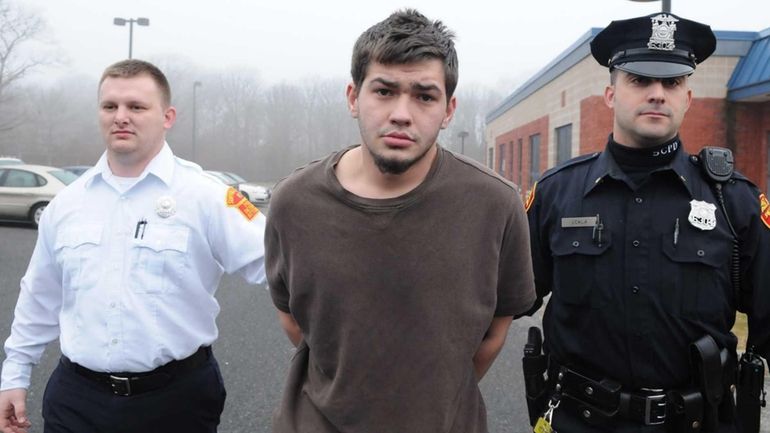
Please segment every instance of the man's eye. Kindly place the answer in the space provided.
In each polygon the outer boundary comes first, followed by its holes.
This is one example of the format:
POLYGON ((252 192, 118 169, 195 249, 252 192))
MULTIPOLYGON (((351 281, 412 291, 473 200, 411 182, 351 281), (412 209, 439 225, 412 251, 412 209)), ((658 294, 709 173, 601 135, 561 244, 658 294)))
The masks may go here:
POLYGON ((676 87, 680 85, 681 81, 677 78, 671 78, 667 79, 663 79, 663 85, 666 87, 676 87))
POLYGON ((418 99, 424 102, 430 102, 436 99, 431 95, 427 94, 422 94, 418 96, 418 99))
POLYGON ((392 94, 392 92, 388 89, 385 88, 375 89, 375 93, 381 96, 388 96, 392 94))

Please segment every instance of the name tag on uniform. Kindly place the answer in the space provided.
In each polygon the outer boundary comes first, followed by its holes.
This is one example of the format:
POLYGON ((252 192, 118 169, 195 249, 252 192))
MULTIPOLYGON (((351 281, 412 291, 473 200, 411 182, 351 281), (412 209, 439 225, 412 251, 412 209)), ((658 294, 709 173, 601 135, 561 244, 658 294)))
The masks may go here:
POLYGON ((593 227, 597 225, 597 216, 588 216, 582 217, 561 218, 561 228, 567 228, 574 227, 572 228, 583 227, 593 227))

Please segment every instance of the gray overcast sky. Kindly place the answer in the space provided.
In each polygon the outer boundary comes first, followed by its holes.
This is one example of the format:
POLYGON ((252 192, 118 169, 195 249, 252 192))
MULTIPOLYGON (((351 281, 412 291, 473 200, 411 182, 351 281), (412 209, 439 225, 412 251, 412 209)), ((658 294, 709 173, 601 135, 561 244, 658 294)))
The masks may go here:
MULTIPOLYGON (((298 80, 307 77, 348 77, 350 52, 355 39, 361 32, 393 11, 403 7, 414 7, 432 19, 440 19, 456 32, 460 67, 460 84, 479 83, 506 89, 518 85, 553 59, 592 27, 602 27, 612 20, 644 15, 660 10, 661 2, 636 3, 625 0, 488 0, 462 1, 440 0, 358 0, 223 0, 217 1, 175 0, 12 0, 41 15, 49 25, 48 38, 54 41, 67 64, 39 72, 36 77, 50 80, 72 72, 97 76, 110 63, 127 57, 129 28, 112 25, 113 17, 146 17, 150 19, 150 27, 134 27, 134 58, 156 58, 168 55, 185 58, 202 67, 215 70, 233 67, 245 67, 257 70, 261 78, 269 83, 298 80)), ((766 0, 671 0, 674 13, 709 24, 716 30, 740 30, 759 31, 770 27, 770 3, 766 0)))

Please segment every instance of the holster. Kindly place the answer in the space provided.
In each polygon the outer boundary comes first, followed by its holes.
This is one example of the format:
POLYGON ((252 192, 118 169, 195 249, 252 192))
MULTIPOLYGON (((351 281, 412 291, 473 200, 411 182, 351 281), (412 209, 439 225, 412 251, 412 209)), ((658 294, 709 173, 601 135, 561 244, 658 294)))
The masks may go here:
POLYGON ((524 348, 524 355, 522 359, 522 366, 524 379, 526 399, 530 423, 533 427, 538 418, 545 410, 549 396, 547 390, 545 374, 548 368, 548 358, 542 351, 542 336, 539 328, 530 326, 527 341, 524 348))
POLYGON ((736 401, 736 416, 740 425, 742 433, 758 433, 760 428, 760 422, 761 408, 765 406, 764 377, 764 364, 761 358, 756 355, 750 347, 741 357, 739 364, 739 368, 736 401))
POLYGON ((735 403, 732 397, 732 387, 735 382, 735 359, 726 348, 720 350, 714 339, 709 335, 705 335, 696 341, 690 344, 690 361, 693 375, 691 387, 681 390, 669 392, 668 397, 670 405, 670 416, 668 422, 668 431, 673 432, 712 432, 717 430, 720 421, 732 421, 735 416, 735 403))

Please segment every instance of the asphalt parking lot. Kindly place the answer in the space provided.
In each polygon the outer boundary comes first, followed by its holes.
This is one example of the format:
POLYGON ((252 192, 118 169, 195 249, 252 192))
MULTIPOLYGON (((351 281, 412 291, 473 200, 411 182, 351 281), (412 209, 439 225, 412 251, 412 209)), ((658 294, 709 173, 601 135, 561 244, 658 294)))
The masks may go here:
MULTIPOLYGON (((289 358, 292 352, 291 346, 280 327, 269 295, 263 286, 249 286, 237 277, 224 276, 217 295, 221 308, 218 324, 220 328, 220 338, 214 346, 214 351, 221 366, 228 392, 228 396, 219 431, 225 433, 257 432, 269 433, 271 414, 280 398, 289 358)), ((490 432, 525 432, 528 426, 520 368, 521 350, 526 337, 526 330, 535 321, 528 318, 513 322, 507 342, 497 361, 482 382, 481 387, 487 408, 490 432)), ((37 231, 25 225, 0 222, 0 341, 4 342, 9 333, 19 289, 19 282, 25 270, 35 243, 37 231)), ((33 427, 29 433, 42 433, 41 401, 46 381, 59 357, 58 344, 52 343, 47 349, 39 366, 34 369, 28 404, 33 427)))

